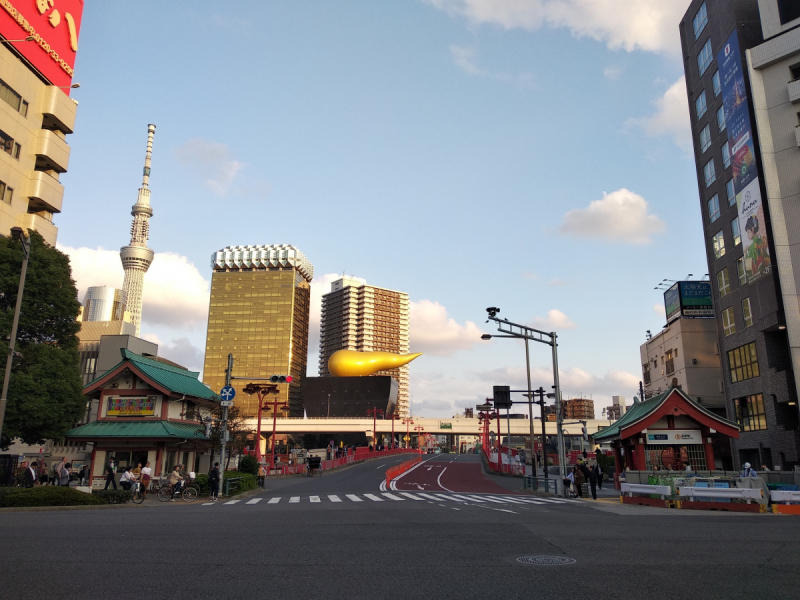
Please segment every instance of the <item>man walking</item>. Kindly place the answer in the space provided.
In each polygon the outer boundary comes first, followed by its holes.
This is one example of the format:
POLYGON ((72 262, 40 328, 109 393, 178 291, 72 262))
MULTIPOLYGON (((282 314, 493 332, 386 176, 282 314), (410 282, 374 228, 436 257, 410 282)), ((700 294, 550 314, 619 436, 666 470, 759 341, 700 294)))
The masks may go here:
POLYGON ((217 461, 214 466, 209 476, 209 481, 211 488, 211 501, 218 501, 220 482, 220 473, 219 464, 217 461))
POLYGON ((599 463, 596 463, 595 469, 597 476, 598 485, 598 489, 602 489, 603 473, 603 471, 599 463))
POLYGON ((588 478, 590 486, 592 497, 595 501, 597 498, 597 485, 598 481, 597 474, 593 465, 589 467, 589 476, 588 478))
POLYGON ((116 464, 113 458, 112 458, 109 464, 106 468, 106 482, 104 490, 108 490, 109 484, 113 485, 114 490, 117 490, 117 485, 115 480, 116 464))
POLYGON ((68 458, 63 457, 60 463, 56 466, 56 470, 58 478, 58 486, 69 486, 69 469, 70 465, 66 462, 68 458))
POLYGON ((35 483, 38 480, 36 472, 37 462, 32 462, 27 468, 24 473, 24 488, 33 488, 35 483))

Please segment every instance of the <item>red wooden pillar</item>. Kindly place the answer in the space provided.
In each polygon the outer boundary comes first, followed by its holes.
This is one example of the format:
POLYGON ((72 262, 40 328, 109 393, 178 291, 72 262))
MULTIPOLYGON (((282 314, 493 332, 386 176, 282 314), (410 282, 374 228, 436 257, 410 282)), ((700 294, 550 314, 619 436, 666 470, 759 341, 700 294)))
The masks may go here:
MULTIPOLYGON (((713 447, 712 443, 710 443, 711 437, 706 437, 703 445, 704 445, 706 464, 706 470, 715 470, 715 465, 713 447)), ((697 467, 693 465, 696 470, 697 467)))
POLYGON ((616 473, 623 473, 623 467, 622 463, 620 443, 618 441, 614 447, 614 451, 615 469, 616 473))
POLYGON ((639 438, 636 438, 635 455, 635 466, 634 470, 646 470, 645 448, 644 444, 640 443, 639 438))

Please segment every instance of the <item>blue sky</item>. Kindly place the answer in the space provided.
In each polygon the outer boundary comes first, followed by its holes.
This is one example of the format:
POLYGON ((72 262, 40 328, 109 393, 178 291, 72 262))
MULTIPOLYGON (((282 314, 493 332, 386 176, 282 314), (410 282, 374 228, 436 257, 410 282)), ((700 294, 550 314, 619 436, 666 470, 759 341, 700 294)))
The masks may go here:
MULTIPOLYGON (((626 0, 627 14, 620 14, 618 0, 441 0, 268 2, 243 0, 219 5, 189 1, 86 4, 76 69, 78 112, 62 215, 58 215, 59 245, 71 254, 79 287, 123 282, 117 251, 129 241, 130 209, 139 188, 148 122, 157 124, 151 182, 153 210, 150 245, 158 254, 146 280, 142 333, 161 342, 161 353, 192 368, 202 369, 211 253, 227 245, 289 243, 301 249, 315 265, 315 303, 337 273, 348 272, 372 284, 409 292, 412 302, 411 350, 427 353, 411 365, 411 382, 415 414, 449 416, 491 394, 492 384, 523 384, 524 347, 511 340, 480 342, 486 306, 501 306, 501 317, 559 332, 564 395, 590 395, 603 407, 612 395, 633 396, 640 374, 638 351, 646 329, 657 330, 664 322, 657 282, 706 272, 677 25, 689 1, 626 0)), ((533 348, 534 385, 551 386, 548 347, 533 348)), ((312 315, 309 374, 317 374, 318 315, 312 315)))

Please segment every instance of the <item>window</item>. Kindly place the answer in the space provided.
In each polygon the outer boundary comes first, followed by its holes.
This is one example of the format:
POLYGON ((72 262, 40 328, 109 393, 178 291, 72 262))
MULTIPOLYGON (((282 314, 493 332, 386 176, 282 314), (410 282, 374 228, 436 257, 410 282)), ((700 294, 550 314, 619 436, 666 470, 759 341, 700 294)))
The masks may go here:
POLYGON ((666 351, 666 358, 665 362, 666 368, 666 374, 670 374, 674 373, 674 362, 672 350, 666 351))
POLYGON ((708 202, 708 210, 710 222, 712 223, 717 220, 720 216, 719 198, 716 193, 708 202))
POLYGON ((713 235, 712 244, 715 258, 718 259, 725 255, 725 249, 724 234, 722 230, 713 235))
POLYGON ((704 29, 708 22, 708 18, 706 6, 704 2, 700 7, 693 20, 693 27, 695 38, 696 40, 699 35, 704 29))
POLYGON ((651 380, 650 379, 650 367, 649 362, 642 366, 643 372, 643 378, 644 384, 650 384, 651 380))
POLYGON ((96 364, 97 358, 88 358, 85 365, 84 373, 88 375, 92 375, 93 376, 96 372, 96 364))
POLYGON ((729 167, 731 163, 731 160, 728 141, 726 141, 721 148, 722 153, 723 167, 724 169, 729 167))
POLYGON ((708 187, 714 182, 716 178, 714 160, 712 157, 707 164, 703 168, 706 187, 708 187))
POLYGON ((706 113, 707 109, 707 104, 705 90, 703 90, 696 100, 696 111, 697 119, 699 119, 706 113))
POLYGON ((2 150, 8 154, 13 156, 15 144, 15 142, 13 138, 1 130, 0 131, 0 145, 2 150))
POLYGON ((763 430, 767 428, 762 394, 755 395, 734 399, 737 421, 742 427, 742 431, 750 431, 763 430))
POLYGON ((731 289, 727 268, 717 273, 717 281, 718 285, 719 297, 721 298, 725 296, 730 293, 731 289))
POLYGON ((746 275, 744 264, 744 258, 738 258, 736 264, 739 283, 740 286, 747 284, 746 275))
POLYGON ((742 300, 742 309, 744 324, 745 328, 752 326, 753 322, 750 299, 749 297, 742 300))
POLYGON ((8 187, 4 182, 0 181, 0 200, 10 205, 12 203, 13 193, 13 188, 8 187))
POLYGON ((796 19, 800 18, 800 4, 795 0, 778 0, 778 7, 780 22, 782 26, 796 19))
POLYGON ((700 144, 701 148, 701 152, 705 152, 709 148, 711 144, 711 140, 710 125, 707 124, 700 132, 699 137, 700 144))
POLYGON ((738 217, 731 221, 731 226, 733 242, 734 246, 741 244, 741 239, 739 225, 738 217))
POLYGON ((27 116, 28 102, 22 99, 20 95, 4 81, 0 79, 0 98, 12 107, 15 111, 19 112, 22 116, 27 116))
POLYGON ((699 70, 699 74, 703 75, 712 62, 712 50, 710 37, 701 50, 697 57, 697 59, 699 70))
POLYGON ((732 179, 727 182, 726 187, 726 192, 729 206, 733 206, 736 202, 736 196, 733 181, 732 179))
POLYGON ((718 128, 720 132, 724 131, 726 127, 725 117, 724 112, 724 107, 720 107, 716 112, 717 118, 718 128))
POLYGON ((721 92, 721 83, 720 78, 719 71, 716 71, 712 77, 713 91, 715 97, 719 96, 721 92))
POLYGON ((732 383, 736 383, 760 376, 757 358, 755 343, 752 342, 728 352, 728 365, 732 383))
POLYGON ((724 336, 728 336, 736 332, 735 319, 733 309, 734 308, 730 307, 722 310, 722 320, 724 336))

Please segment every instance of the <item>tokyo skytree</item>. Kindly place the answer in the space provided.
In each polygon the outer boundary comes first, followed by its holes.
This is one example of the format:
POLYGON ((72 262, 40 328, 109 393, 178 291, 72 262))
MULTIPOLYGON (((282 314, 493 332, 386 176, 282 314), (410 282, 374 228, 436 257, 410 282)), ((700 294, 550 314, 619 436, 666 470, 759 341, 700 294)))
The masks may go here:
POLYGON ((135 328, 135 335, 139 337, 141 323, 143 279, 154 258, 154 252, 146 246, 149 235, 149 218, 154 214, 150 205, 150 190, 148 189, 153 141, 156 126, 149 123, 147 147, 144 166, 142 187, 138 191, 137 203, 132 207, 131 241, 128 246, 121 248, 120 254, 125 274, 123 286, 127 300, 126 309, 130 314, 135 328))

